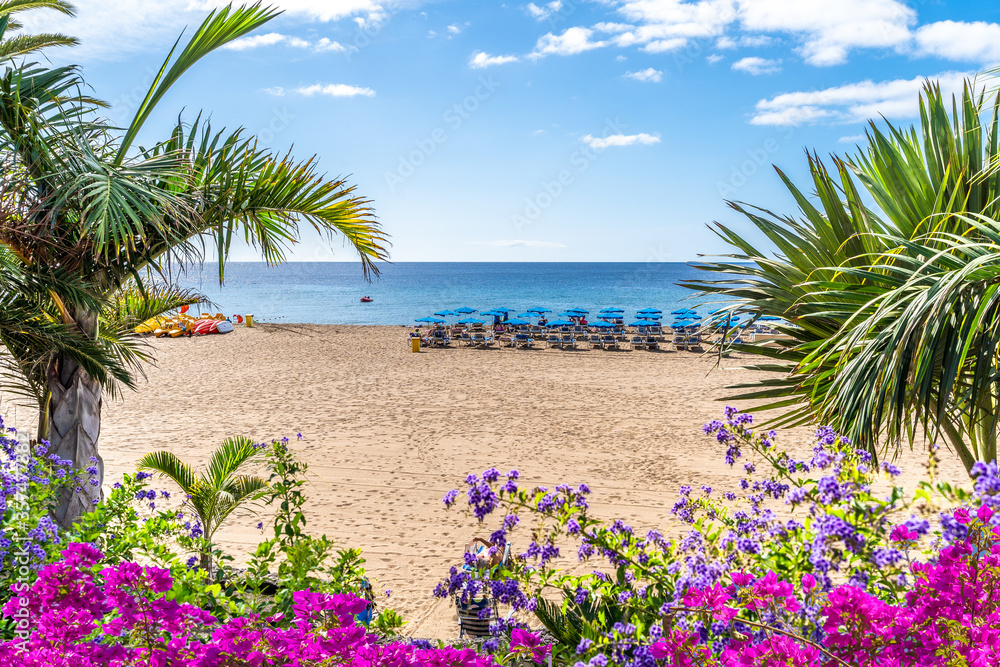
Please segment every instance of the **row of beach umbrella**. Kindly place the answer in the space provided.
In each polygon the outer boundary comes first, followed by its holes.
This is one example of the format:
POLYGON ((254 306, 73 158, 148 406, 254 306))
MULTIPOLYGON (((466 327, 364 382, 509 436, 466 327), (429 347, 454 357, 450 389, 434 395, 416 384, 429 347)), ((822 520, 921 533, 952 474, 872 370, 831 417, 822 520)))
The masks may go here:
MULTIPOLYGON (((505 323, 516 326, 531 325, 530 319, 543 316, 554 311, 543 307, 530 308, 514 317, 510 316, 512 309, 500 307, 482 311, 467 307, 452 310, 441 310, 430 316, 416 319, 417 323, 445 324, 447 317, 465 317, 456 322, 461 325, 485 324, 485 321, 472 317, 476 313, 485 317, 506 317, 505 323)), ((588 326, 600 328, 610 328, 624 319, 624 310, 620 308, 605 308, 596 314, 597 321, 589 322, 588 326)), ((677 309, 669 312, 674 317, 671 326, 675 328, 700 325, 703 318, 693 309, 677 309)), ((663 318, 662 311, 654 308, 645 308, 637 311, 636 320, 627 325, 633 327, 658 326, 663 318)), ((577 323, 573 321, 591 313, 583 308, 572 308, 558 314, 561 319, 548 322, 547 326, 552 327, 572 326, 577 323)), ((737 326, 742 317, 722 309, 709 312, 709 323, 721 326, 725 323, 727 327, 737 326)), ((757 319, 761 321, 781 321, 778 317, 766 316, 757 319)))

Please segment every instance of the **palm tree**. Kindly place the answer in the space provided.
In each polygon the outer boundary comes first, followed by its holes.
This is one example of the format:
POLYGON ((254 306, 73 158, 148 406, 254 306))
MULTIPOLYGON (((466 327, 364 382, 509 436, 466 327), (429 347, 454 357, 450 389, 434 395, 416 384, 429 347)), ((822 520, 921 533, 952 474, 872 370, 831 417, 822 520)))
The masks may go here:
MULTIPOLYGON (((199 118, 187 125, 180 119, 168 138, 147 148, 132 149, 135 139, 154 109, 184 72, 214 50, 262 26, 279 13, 260 4, 212 11, 181 51, 174 45, 131 122, 121 133, 98 117, 99 103, 82 94, 82 82, 73 68, 44 69, 28 66, 9 70, 0 81, 0 160, 8 177, 0 186, 18 214, 0 229, 0 241, 24 258, 26 273, 47 272, 57 266, 79 279, 102 303, 119 303, 123 288, 142 297, 129 303, 147 305, 151 284, 175 267, 210 256, 218 262, 220 282, 234 237, 255 246, 270 265, 284 262, 289 247, 300 240, 300 220, 328 238, 339 233, 359 254, 365 274, 377 271, 375 261, 386 258, 385 238, 368 205, 344 180, 319 175, 315 159, 300 161, 262 149, 242 129, 216 132, 199 118)), ((105 391, 118 391, 117 380, 92 374, 72 357, 53 349, 41 378, 46 386, 40 404, 40 432, 51 441, 51 451, 84 467, 97 458, 101 407, 105 391)), ((108 310, 66 303, 54 292, 49 313, 104 346, 134 377, 149 355, 124 323, 101 318, 108 310)), ((57 508, 56 519, 66 527, 100 497, 100 487, 57 508)), ((196 297, 160 284, 170 298, 163 301, 179 305, 196 297)))
POLYGON ((216 532, 230 515, 241 506, 259 499, 268 486, 267 482, 256 476, 241 474, 241 470, 256 459, 263 450, 247 437, 238 437, 225 440, 221 446, 212 453, 205 471, 199 474, 171 452, 161 451, 146 454, 138 464, 139 470, 151 470, 174 481, 187 497, 187 503, 197 516, 202 528, 200 559, 202 569, 211 573, 214 538, 216 532))
POLYGON ((920 130, 869 125, 866 150, 851 159, 833 158, 835 177, 815 154, 808 158, 816 197, 810 199, 779 170, 778 174, 799 205, 798 218, 730 202, 778 249, 774 255, 760 250, 731 229, 717 224, 718 234, 735 249, 731 262, 701 263, 698 268, 721 274, 720 279, 688 281, 686 286, 731 302, 726 309, 755 316, 777 316, 788 322, 777 327, 786 338, 751 346, 751 351, 768 358, 752 368, 781 372, 783 376, 740 386, 739 399, 769 399, 763 409, 784 408, 774 424, 828 423, 873 452, 914 442, 920 433, 943 438, 957 453, 966 467, 996 457, 998 380, 990 275, 1000 201, 999 100, 994 100, 990 122, 983 124, 984 95, 967 82, 961 100, 952 100, 952 115, 939 87, 928 82, 920 99, 920 130))
POLYGON ((23 262, 7 248, 0 246, 0 379, 6 392, 17 399, 37 403, 44 392, 44 385, 35 379, 44 373, 52 349, 65 355, 102 382, 132 382, 129 373, 118 364, 107 348, 47 315, 45 309, 55 291, 79 308, 97 308, 101 306, 87 291, 85 285, 58 270, 49 276, 24 272, 23 262))
POLYGON ((41 9, 50 9, 71 16, 75 14, 73 6, 63 0, 1 0, 0 5, 0 62, 9 62, 15 58, 37 52, 43 49, 58 46, 71 46, 79 43, 76 38, 58 34, 46 33, 30 35, 26 34, 15 34, 8 36, 7 33, 19 31, 23 26, 15 18, 18 13, 41 9))

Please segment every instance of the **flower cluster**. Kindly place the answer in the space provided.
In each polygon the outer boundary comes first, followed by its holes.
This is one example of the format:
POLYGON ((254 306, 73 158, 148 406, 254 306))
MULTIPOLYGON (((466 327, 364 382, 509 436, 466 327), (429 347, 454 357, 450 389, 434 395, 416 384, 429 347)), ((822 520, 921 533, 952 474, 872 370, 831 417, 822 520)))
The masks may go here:
MULTIPOLYGON (((0 667, 67 667, 81 665, 116 667, 123 665, 169 665, 176 667, 314 666, 331 664, 362 667, 400 667, 407 665, 434 667, 488 667, 495 664, 492 657, 480 655, 470 649, 420 647, 403 643, 382 644, 354 620, 369 603, 350 594, 328 595, 305 590, 295 592, 292 619, 262 618, 258 616, 235 617, 221 623, 198 607, 171 599, 172 577, 167 570, 126 562, 110 568, 98 566, 103 555, 89 545, 73 543, 64 550, 62 559, 43 568, 31 589, 19 592, 2 608, 5 616, 17 623, 18 639, 0 644, 0 667)), ((525 636, 515 648, 536 658, 544 654, 537 637, 525 636)))
MULTIPOLYGON (((519 591, 515 608, 533 612, 558 641, 556 651, 563 660, 599 667, 605 664, 648 666, 670 654, 667 664, 710 665, 818 664, 834 661, 830 619, 829 595, 849 588, 883 609, 901 609, 910 603, 917 581, 926 575, 928 564, 950 556, 973 535, 961 512, 943 507, 996 505, 1000 481, 995 464, 978 464, 974 494, 928 479, 913 494, 898 486, 878 486, 880 474, 892 483, 901 471, 890 463, 877 464, 873 456, 827 428, 818 428, 811 453, 801 460, 778 448, 776 432, 754 432, 752 417, 727 408, 724 419, 706 425, 704 431, 719 444, 724 461, 745 471, 737 490, 720 493, 709 487, 682 487, 673 513, 689 527, 672 541, 656 530, 640 531, 621 521, 604 522, 588 516, 587 486, 523 489, 492 471, 467 478, 470 513, 481 523, 500 521, 497 536, 506 540, 517 525, 531 526, 527 546, 500 575, 502 582, 487 585, 473 572, 456 568, 438 588, 438 596, 455 595, 460 603, 476 597, 490 598, 492 587, 519 591), (557 557, 568 541, 577 541, 576 557, 582 563, 594 560, 592 573, 582 574, 565 572, 557 557), (552 593, 561 593, 562 601, 553 602, 552 593)), ((445 496, 447 506, 457 504, 457 490, 445 496)), ((1000 515, 986 517, 995 525, 1000 515)), ((984 553, 982 544, 970 553, 984 553)))
POLYGON ((49 514, 63 494, 82 493, 84 485, 99 485, 97 459, 91 459, 91 465, 82 471, 75 470, 72 461, 62 459, 49 451, 49 442, 43 441, 33 444, 17 442, 15 429, 6 427, 0 417, 0 605, 8 598, 7 591, 18 573, 17 581, 29 581, 42 566, 58 553, 65 538, 49 514), (27 568, 25 575, 20 568, 27 568))

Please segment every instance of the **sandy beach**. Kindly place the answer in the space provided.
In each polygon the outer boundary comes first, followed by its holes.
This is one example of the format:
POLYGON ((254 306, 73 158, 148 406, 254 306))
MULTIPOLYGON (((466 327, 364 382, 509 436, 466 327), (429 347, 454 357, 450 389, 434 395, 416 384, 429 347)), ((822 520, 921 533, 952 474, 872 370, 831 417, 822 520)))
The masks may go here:
MULTIPOLYGON (((458 635, 453 606, 430 596, 434 585, 461 556, 464 544, 475 535, 487 536, 495 526, 481 526, 459 510, 446 511, 440 500, 448 489, 462 487, 465 476, 490 467, 519 469, 526 484, 588 483, 593 489, 594 513, 605 518, 623 518, 638 527, 658 527, 674 534, 680 529, 669 514, 681 484, 729 487, 737 475, 723 464, 716 442, 700 433, 700 425, 720 415, 727 385, 756 376, 737 367, 746 360, 730 359, 714 371, 714 360, 689 352, 434 349, 413 355, 406 342, 406 328, 298 325, 263 325, 224 336, 152 341, 158 361, 138 391, 107 405, 101 441, 110 483, 133 468, 140 455, 162 447, 197 465, 225 436, 245 435, 258 439, 305 436, 297 445, 311 466, 309 529, 333 537, 341 546, 361 548, 378 590, 392 589, 392 603, 408 621, 405 631, 412 636, 449 638, 458 635)), ((221 541, 238 553, 246 553, 259 540, 258 518, 245 513, 233 519, 221 541)), ((786 432, 782 442, 800 450, 809 442, 809 431, 786 432)), ((960 481, 965 475, 947 455, 942 474, 960 481)), ((908 470, 916 474, 920 453, 906 456, 908 470)))

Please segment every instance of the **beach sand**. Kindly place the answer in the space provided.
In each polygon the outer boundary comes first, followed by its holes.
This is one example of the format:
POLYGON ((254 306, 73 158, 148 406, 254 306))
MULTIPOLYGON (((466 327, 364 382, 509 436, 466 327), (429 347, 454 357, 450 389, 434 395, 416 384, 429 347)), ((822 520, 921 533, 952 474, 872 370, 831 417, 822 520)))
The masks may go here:
MULTIPOLYGON (((481 525, 460 510, 445 511, 441 499, 449 489, 463 487, 466 475, 490 467, 519 469, 525 486, 588 482, 593 490, 593 513, 603 518, 621 518, 639 528, 658 527, 670 535, 682 530, 669 514, 680 485, 710 485, 720 492, 733 487, 739 474, 723 465, 721 447, 699 430, 703 423, 721 416, 728 385, 760 376, 737 367, 747 359, 730 359, 713 371, 715 360, 690 352, 435 349, 411 354, 404 327, 264 325, 223 336, 152 341, 158 362, 137 391, 106 405, 101 444, 110 483, 131 470, 140 456, 155 449, 168 449, 196 465, 227 436, 243 435, 262 440, 303 433, 304 440, 295 444, 310 464, 309 531, 333 537, 339 546, 361 548, 377 591, 392 589, 391 603, 407 618, 407 635, 447 639, 458 635, 453 605, 430 595, 434 586, 461 557, 465 543, 476 534, 486 538, 496 525, 481 525)), ((236 554, 246 554, 262 536, 254 527, 261 518, 244 513, 234 517, 220 540, 236 554)), ((801 452, 809 443, 808 429, 785 432, 781 442, 801 452)), ((960 481, 964 476, 955 459, 945 453, 943 476, 960 481)), ((917 477, 921 455, 906 455, 905 466, 917 477)))

